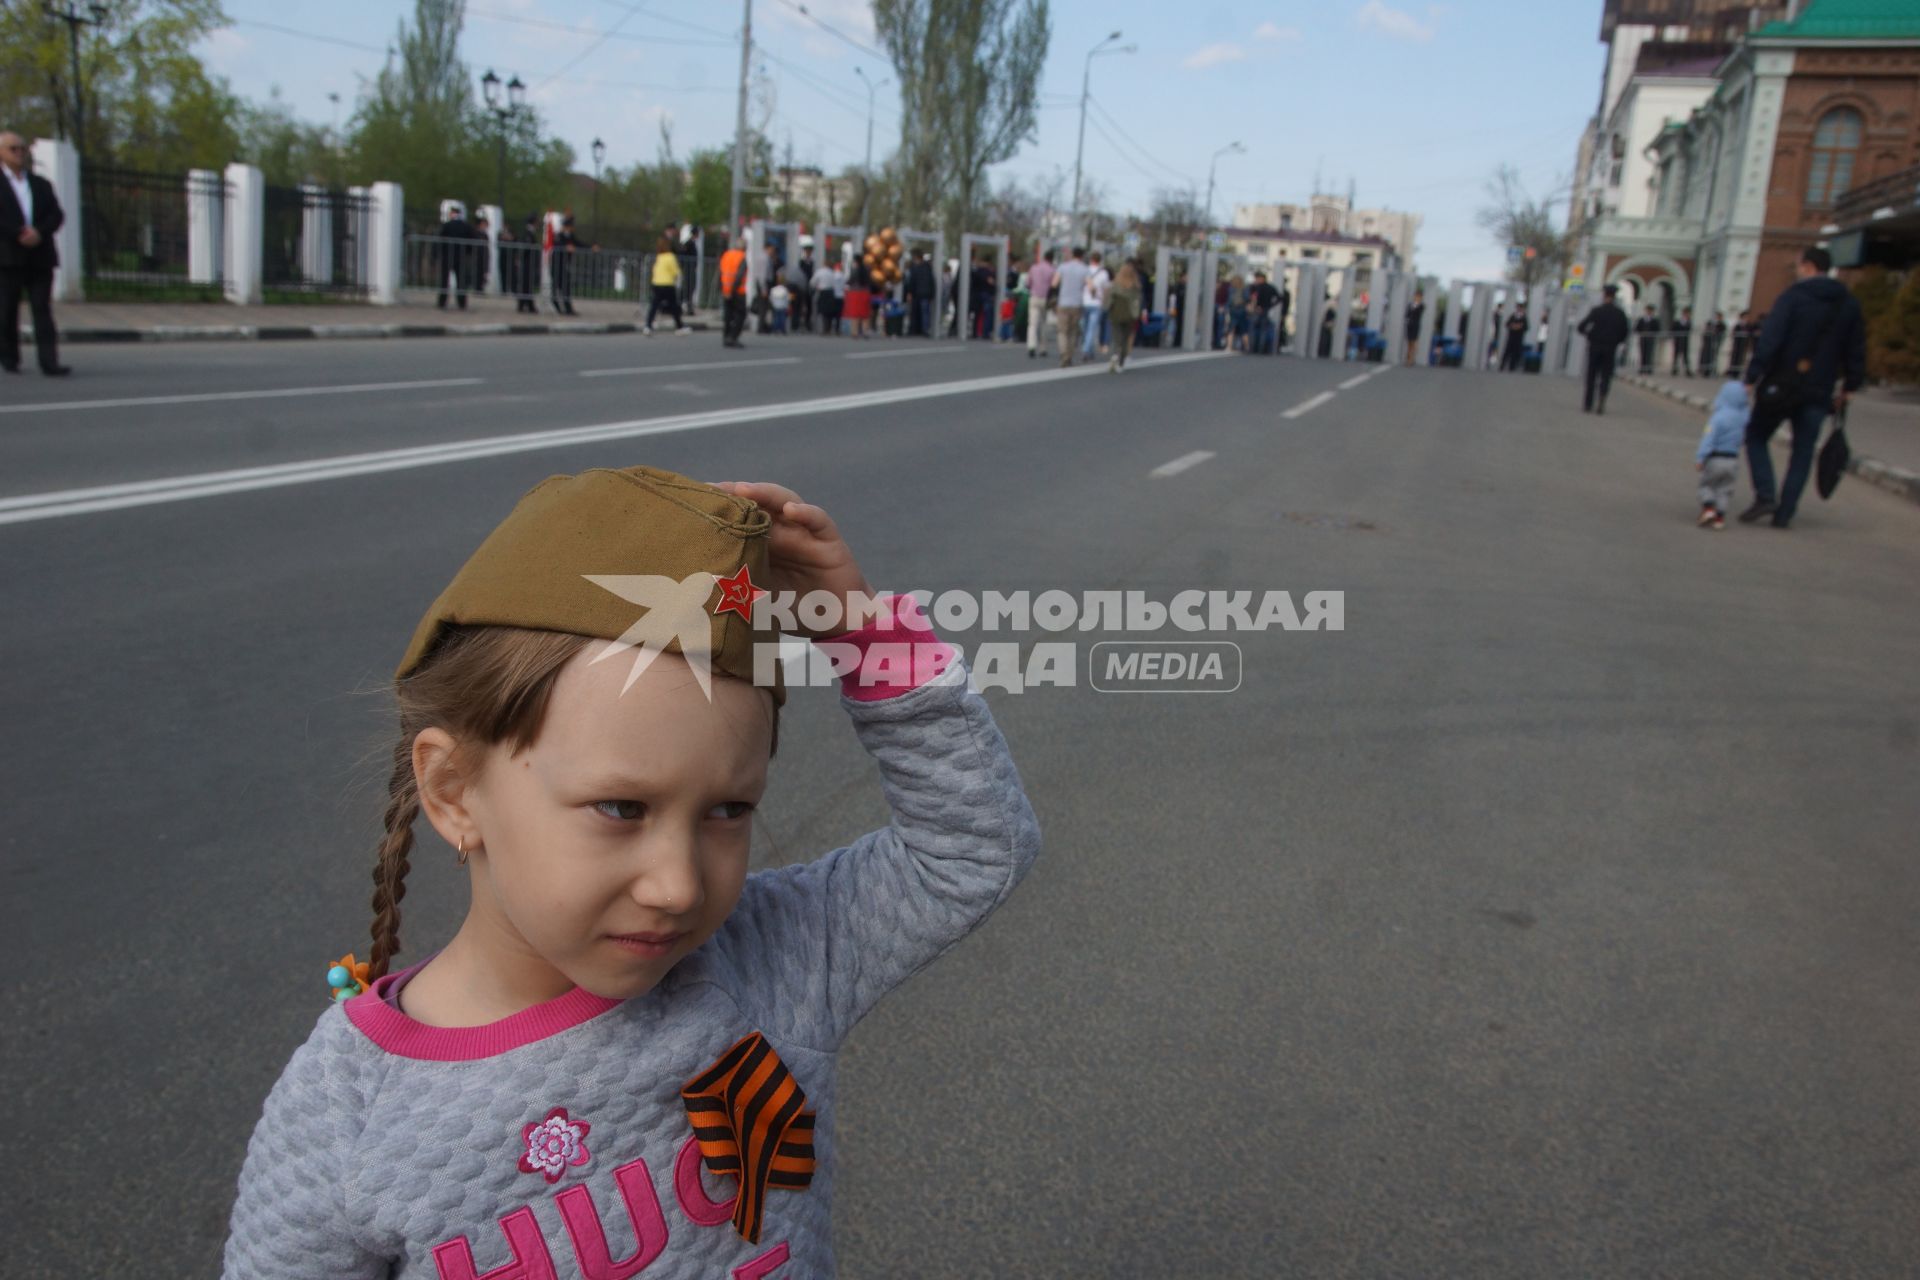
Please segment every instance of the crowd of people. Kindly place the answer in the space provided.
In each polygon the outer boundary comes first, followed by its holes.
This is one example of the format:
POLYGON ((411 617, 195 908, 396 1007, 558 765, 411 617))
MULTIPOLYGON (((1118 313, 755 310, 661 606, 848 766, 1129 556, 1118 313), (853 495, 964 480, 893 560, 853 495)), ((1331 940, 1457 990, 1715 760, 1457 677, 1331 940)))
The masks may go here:
MULTIPOLYGON (((925 250, 915 250, 899 273, 897 287, 879 278, 859 256, 843 263, 830 254, 816 259, 813 237, 800 236, 793 257, 783 256, 780 245, 766 244, 761 271, 751 271, 744 246, 733 245, 720 255, 717 267, 724 347, 740 347, 750 324, 763 336, 808 334, 856 339, 933 337, 936 333, 978 340, 1026 341, 1030 358, 1056 346, 1061 366, 1104 359, 1115 373, 1123 370, 1146 323, 1152 281, 1142 261, 1129 259, 1110 270, 1102 253, 1075 246, 1064 256, 1052 249, 1012 259, 1003 279, 992 257, 977 254, 970 262, 935 265, 925 250), (955 270, 968 272, 963 305, 955 270)), ((664 283, 656 267, 654 308, 662 308, 664 283)))
MULTIPOLYGON (((432 258, 437 285, 436 308, 446 310, 450 295, 457 309, 466 311, 468 292, 485 293, 490 279, 493 258, 488 249, 492 228, 483 214, 470 221, 456 204, 437 229, 432 258)), ((516 313, 537 314, 542 280, 542 256, 549 252, 540 213, 528 213, 520 238, 504 222, 498 231, 501 292, 516 298, 516 313)), ((555 314, 577 315, 573 305, 576 251, 589 247, 578 238, 573 217, 566 213, 554 233, 550 249, 549 296, 555 314)))

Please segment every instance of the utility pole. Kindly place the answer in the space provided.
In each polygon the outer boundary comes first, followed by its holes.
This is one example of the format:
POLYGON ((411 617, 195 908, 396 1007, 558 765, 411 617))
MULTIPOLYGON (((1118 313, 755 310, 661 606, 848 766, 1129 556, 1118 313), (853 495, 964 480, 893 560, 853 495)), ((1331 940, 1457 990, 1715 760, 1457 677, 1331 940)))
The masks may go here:
POLYGON ((1108 49, 1107 46, 1120 39, 1123 33, 1117 29, 1086 55, 1083 73, 1083 89, 1080 106, 1079 134, 1077 143, 1072 211, 1072 217, 1078 219, 1082 182, 1082 168, 1087 109, 1090 96, 1090 71, 1093 58, 1103 53, 1129 53, 1137 51, 1135 46, 1128 45, 1118 49, 1108 49))
POLYGON ((747 132, 747 113, 750 67, 752 0, 743 0, 743 23, 741 37, 740 71, 729 211, 728 244, 732 247, 738 238, 741 208, 741 193, 745 183, 745 155, 747 132))
POLYGON ((83 160, 85 156, 84 127, 84 104, 81 81, 78 41, 78 31, 81 26, 103 26, 110 15, 107 5, 95 3, 88 6, 88 14, 82 14, 74 4, 68 3, 63 8, 48 1, 44 10, 51 16, 66 23, 69 27, 71 76, 74 115, 73 140, 76 152, 83 160))
POLYGON ((873 132, 874 98, 877 89, 891 83, 890 79, 875 84, 858 65, 853 70, 867 84, 869 101, 866 142, 866 156, 863 168, 864 177, 861 225, 867 228, 870 205, 871 188, 873 179, 871 163, 873 132))

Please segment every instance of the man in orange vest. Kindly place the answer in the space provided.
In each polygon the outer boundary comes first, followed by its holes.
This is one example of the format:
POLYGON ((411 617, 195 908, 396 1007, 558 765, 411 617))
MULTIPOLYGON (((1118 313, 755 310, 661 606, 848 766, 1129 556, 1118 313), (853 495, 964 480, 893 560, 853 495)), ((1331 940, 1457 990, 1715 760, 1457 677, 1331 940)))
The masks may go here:
POLYGON ((747 317, 748 266, 745 251, 737 244, 732 244, 722 255, 719 262, 720 284, 723 306, 723 348, 741 348, 743 344, 740 339, 747 317))

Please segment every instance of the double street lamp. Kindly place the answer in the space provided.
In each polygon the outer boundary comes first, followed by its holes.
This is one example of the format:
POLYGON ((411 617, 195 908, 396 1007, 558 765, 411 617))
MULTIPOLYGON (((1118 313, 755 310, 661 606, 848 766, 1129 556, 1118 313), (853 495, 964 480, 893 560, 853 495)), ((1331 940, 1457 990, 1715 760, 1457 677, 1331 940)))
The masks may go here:
POLYGON ((74 117, 72 135, 76 151, 83 159, 85 154, 84 131, 84 114, 78 46, 80 26, 104 26, 111 13, 105 4, 95 3, 87 6, 87 12, 83 14, 78 6, 70 2, 64 5, 57 5, 48 0, 43 9, 50 16, 68 24, 70 39, 70 58, 74 117))
POLYGON ((526 87, 516 74, 505 86, 506 103, 502 104, 502 82, 490 68, 481 80, 485 105, 496 117, 498 132, 497 192, 496 205, 501 209, 504 220, 505 199, 506 129, 508 121, 523 108, 526 87))

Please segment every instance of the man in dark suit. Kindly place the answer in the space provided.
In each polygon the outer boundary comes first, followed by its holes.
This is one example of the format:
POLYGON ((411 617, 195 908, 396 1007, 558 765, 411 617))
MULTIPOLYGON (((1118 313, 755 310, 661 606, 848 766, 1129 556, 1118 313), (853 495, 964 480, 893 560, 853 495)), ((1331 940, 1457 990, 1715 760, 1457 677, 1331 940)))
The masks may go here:
POLYGON ((1774 528, 1789 528, 1802 491, 1810 475, 1823 422, 1829 413, 1840 412, 1864 383, 1866 374, 1866 330, 1861 306, 1843 283, 1830 275, 1833 260, 1826 248, 1808 247, 1798 260, 1796 283, 1780 295, 1766 317, 1745 376, 1749 402, 1753 407, 1745 438, 1755 496, 1754 503, 1738 518, 1748 524, 1769 517, 1774 528), (1791 451, 1788 469, 1777 497, 1770 440, 1783 423, 1791 426, 1791 451))
POLYGON ((454 279, 454 292, 458 309, 467 309, 467 288, 478 283, 475 277, 476 264, 473 243, 480 235, 456 207, 451 216, 441 224, 438 232, 439 282, 440 289, 436 301, 437 308, 444 310, 447 305, 447 277, 451 274, 454 279))
POLYGON ((65 376, 71 370, 57 362, 57 332, 51 309, 53 276, 58 259, 54 238, 65 219, 50 182, 27 172, 28 153, 25 141, 18 134, 0 131, 0 241, 0 368, 11 374, 20 372, 18 309, 22 294, 27 297, 32 315, 37 358, 42 372, 49 376, 65 376))
POLYGON ((1614 373, 1617 353, 1629 336, 1630 324, 1625 313, 1617 304, 1617 285, 1605 285, 1602 303, 1590 310, 1577 326, 1578 333, 1586 337, 1588 343, 1583 410, 1604 414, 1606 399, 1614 373))

